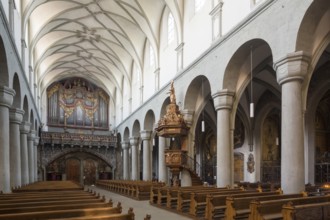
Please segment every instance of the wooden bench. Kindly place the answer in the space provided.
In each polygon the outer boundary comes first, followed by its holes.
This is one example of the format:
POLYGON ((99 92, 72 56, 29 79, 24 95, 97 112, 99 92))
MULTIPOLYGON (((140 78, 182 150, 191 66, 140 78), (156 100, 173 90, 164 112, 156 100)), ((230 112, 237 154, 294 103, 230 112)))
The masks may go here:
MULTIPOLYGON (((133 211, 134 210, 130 208, 127 214, 114 214, 106 216, 92 216, 86 217, 68 218, 61 219, 65 220, 133 220, 135 219, 133 211)), ((143 219, 146 220, 151 220, 151 216, 149 215, 145 215, 147 216, 143 219)), ((59 220, 57 219, 48 219, 51 220, 59 220)))
POLYGON ((18 213, 2 214, 0 216, 0 220, 25 220, 44 219, 48 219, 49 217, 54 218, 80 217, 87 216, 108 215, 114 213, 120 213, 121 209, 120 211, 117 207, 105 207, 101 208, 87 208, 81 209, 59 210, 50 210, 42 211, 22 212, 18 213))
POLYGON ((303 197, 303 194, 289 194, 283 195, 281 194, 279 195, 256 196, 238 198, 228 197, 226 200, 226 209, 225 213, 226 219, 230 220, 235 219, 246 219, 250 216, 254 216, 252 215, 254 214, 250 215, 251 211, 250 205, 251 201, 261 201, 278 200, 287 199, 298 198, 303 197))
POLYGON ((172 209, 176 210, 177 209, 178 199, 178 192, 181 191, 186 191, 188 192, 204 190, 211 190, 215 188, 213 187, 195 186, 191 186, 187 187, 175 187, 167 188, 166 201, 166 207, 172 209))
MULTIPOLYGON (((208 195, 206 199, 206 203, 207 203, 205 211, 205 219, 211 220, 215 218, 224 218, 225 216, 225 212, 227 207, 226 204, 226 200, 229 195, 208 195)), ((275 191, 273 192, 255 192, 249 193, 251 192, 245 193, 247 192, 234 193, 230 196, 234 198, 246 197, 257 196, 263 196, 280 194, 280 192, 279 191, 275 191)))
MULTIPOLYGON (((200 192, 193 192, 191 193, 190 204, 189 214, 195 217, 201 217, 205 216, 206 203, 206 199, 207 195, 230 195, 234 193, 239 193, 244 192, 244 189, 242 188, 230 189, 216 188, 213 190, 204 190, 200 192)), ((248 191, 251 192, 258 192, 255 190, 253 191, 248 191)))
POLYGON ((326 220, 330 219, 330 202, 314 203, 310 204, 298 205, 293 205, 290 201, 289 203, 283 206, 282 210, 283 220, 304 220, 308 219, 319 220, 326 220))
MULTIPOLYGON (((132 208, 129 208, 128 213, 126 214, 115 214, 96 216, 88 216, 78 217, 62 218, 60 219, 67 220, 134 220, 135 218, 135 216, 132 208)), ((148 215, 143 219, 146 220, 150 220, 152 216, 148 215)), ((47 219, 50 220, 59 220, 57 219, 47 219)))
POLYGON ((13 191, 14 193, 19 192, 30 192, 34 191, 38 192, 45 191, 43 192, 50 191, 54 191, 54 190, 58 191, 77 190, 81 191, 83 188, 82 186, 74 182, 70 181, 40 181, 42 182, 38 182, 24 186, 18 189, 14 189, 13 191))
POLYGON ((249 217, 249 219, 281 219, 283 218, 282 213, 282 207, 289 202, 293 205, 302 205, 316 203, 330 202, 330 195, 325 195, 327 196, 313 196, 297 198, 292 198, 279 200, 261 201, 252 201, 250 205, 251 213, 249 217))
MULTIPOLYGON (((193 186, 189 187, 182 187, 177 189, 177 191, 176 195, 172 195, 171 199, 171 203, 174 203, 174 205, 170 205, 175 207, 175 201, 176 203, 176 209, 178 212, 185 213, 189 213, 190 205, 191 194, 192 192, 201 191, 212 191, 216 189, 215 187, 211 186, 212 187, 204 186, 193 186)), ((222 188, 218 188, 218 190, 222 189, 226 190, 230 188, 224 187, 222 188)))
POLYGON ((134 180, 136 181, 128 180, 99 180, 95 182, 97 186, 106 190, 112 191, 129 197, 134 199, 141 200, 146 200, 150 199, 150 192, 152 187, 155 186, 162 186, 165 184, 161 182, 144 181, 134 180))
MULTIPOLYGON (((36 212, 40 211, 57 210, 67 210, 76 209, 97 208, 106 208, 113 207, 108 203, 100 202, 82 203, 78 202, 78 203, 65 204, 59 203, 61 204, 46 204, 48 205, 42 204, 37 205, 33 204, 27 203, 21 205, 17 205, 13 207, 0 207, 0 214, 20 213, 25 212, 36 212)), ((116 208, 117 209, 120 214, 122 209, 120 204, 119 202, 116 208)))
POLYGON ((159 188, 166 187, 164 186, 152 186, 150 190, 150 196, 149 203, 152 204, 157 204, 158 198, 158 192, 159 188))

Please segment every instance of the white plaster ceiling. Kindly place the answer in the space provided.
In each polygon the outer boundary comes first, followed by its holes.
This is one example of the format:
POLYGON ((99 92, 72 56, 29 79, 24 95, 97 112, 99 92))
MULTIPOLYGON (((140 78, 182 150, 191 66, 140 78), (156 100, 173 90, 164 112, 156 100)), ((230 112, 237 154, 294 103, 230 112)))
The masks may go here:
POLYGON ((78 76, 86 78, 106 89, 113 98, 117 92, 122 95, 123 80, 132 81, 131 69, 134 63, 143 70, 144 47, 148 40, 156 52, 158 50, 160 38, 159 29, 164 8, 168 6, 175 18, 181 18, 182 0, 60 0, 22 0, 24 24, 23 34, 30 46, 29 50, 33 61, 34 72, 38 77, 40 86, 45 87, 56 80, 72 76, 78 76), (28 26, 30 32, 26 31, 28 26))

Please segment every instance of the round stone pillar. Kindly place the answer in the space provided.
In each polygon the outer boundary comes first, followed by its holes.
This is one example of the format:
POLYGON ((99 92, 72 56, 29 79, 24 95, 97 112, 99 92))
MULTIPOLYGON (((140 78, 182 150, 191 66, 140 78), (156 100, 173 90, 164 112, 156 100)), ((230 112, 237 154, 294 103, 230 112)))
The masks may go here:
POLYGON ((285 194, 295 193, 299 193, 305 190, 304 139, 304 135, 303 131, 304 127, 302 99, 302 82, 307 74, 309 63, 309 58, 301 52, 295 52, 276 62, 274 66, 276 71, 278 83, 282 86, 282 95, 281 130, 281 187, 285 194))
POLYGON ((165 161, 165 156, 166 142, 166 138, 164 137, 159 137, 159 155, 158 159, 159 163, 159 181, 166 183, 167 183, 168 179, 167 173, 167 169, 165 161))
MULTIPOLYGON (((38 151, 39 139, 41 138, 37 137, 34 140, 34 149, 33 147, 34 153, 34 181, 37 182, 38 180, 38 151)), ((96 176, 98 176, 97 174, 96 176)))
POLYGON ((227 90, 223 90, 212 95, 214 102, 215 109, 217 112, 217 178, 216 182, 218 187, 233 186, 233 175, 234 171, 233 166, 233 148, 231 138, 230 125, 231 115, 231 111, 233 103, 233 99, 234 93, 227 90))
POLYGON ((10 139, 9 128, 9 109, 12 104, 13 100, 13 98, 15 95, 15 91, 5 86, 0 86, 0 181, 0 189, 3 193, 7 193, 11 192, 10 181, 10 149, 9 151, 10 142, 9 137, 10 139))
POLYGON ((122 142, 121 144, 123 151, 123 178, 124 180, 128 180, 129 178, 129 142, 122 142))
POLYGON ((35 131, 33 130, 32 129, 28 135, 28 156, 29 172, 29 183, 33 183, 34 181, 34 147, 35 131))
POLYGON ((150 145, 151 131, 141 131, 140 133, 142 141, 143 141, 143 180, 147 181, 152 180, 151 169, 151 158, 150 156, 151 152, 150 145))
POLYGON ((23 121, 20 126, 20 137, 21 155, 21 183, 23 186, 29 183, 29 170, 28 155, 28 151, 27 138, 28 134, 30 131, 31 123, 24 121, 23 121))
POLYGON ((10 184, 11 188, 20 187, 21 185, 21 156, 20 135, 20 125, 22 121, 24 112, 23 110, 14 108, 15 109, 10 109, 10 162, 10 184))
POLYGON ((131 137, 130 139, 130 143, 132 151, 132 180, 139 180, 138 167, 139 167, 138 160, 138 155, 139 151, 138 150, 139 138, 137 137, 131 137))

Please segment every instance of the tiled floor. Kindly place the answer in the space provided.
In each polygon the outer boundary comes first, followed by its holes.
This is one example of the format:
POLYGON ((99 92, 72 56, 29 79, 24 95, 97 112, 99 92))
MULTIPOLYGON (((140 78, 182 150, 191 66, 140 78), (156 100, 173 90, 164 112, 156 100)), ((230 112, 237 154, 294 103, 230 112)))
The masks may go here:
POLYGON ((142 220, 145 218, 146 214, 150 214, 151 216, 151 220, 187 220, 192 219, 172 212, 171 212, 149 205, 149 201, 140 201, 134 200, 124 196, 101 189, 95 186, 89 186, 88 188, 98 193, 102 196, 104 195, 107 201, 109 201, 110 197, 113 201, 115 207, 119 201, 120 202, 121 202, 123 209, 122 213, 127 213, 129 207, 132 207, 134 211, 135 216, 135 220, 142 220))

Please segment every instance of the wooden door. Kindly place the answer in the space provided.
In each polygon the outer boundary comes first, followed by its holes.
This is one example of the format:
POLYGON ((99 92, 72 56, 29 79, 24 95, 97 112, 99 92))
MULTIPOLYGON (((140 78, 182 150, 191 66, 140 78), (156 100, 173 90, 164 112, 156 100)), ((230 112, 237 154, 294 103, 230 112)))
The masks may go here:
POLYGON ((84 184, 89 185, 95 184, 96 180, 96 162, 94 160, 90 159, 86 159, 84 162, 84 184))
POLYGON ((80 161, 77 159, 71 158, 66 161, 66 168, 67 180, 71 180, 76 182, 79 183, 80 183, 80 161))

